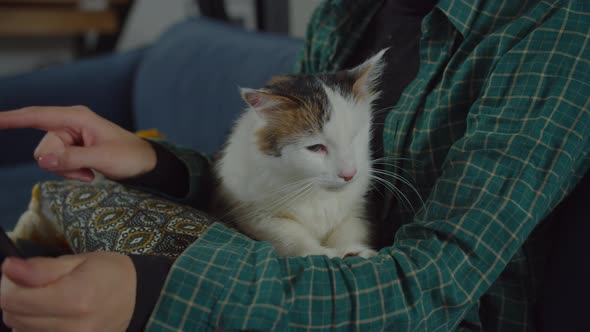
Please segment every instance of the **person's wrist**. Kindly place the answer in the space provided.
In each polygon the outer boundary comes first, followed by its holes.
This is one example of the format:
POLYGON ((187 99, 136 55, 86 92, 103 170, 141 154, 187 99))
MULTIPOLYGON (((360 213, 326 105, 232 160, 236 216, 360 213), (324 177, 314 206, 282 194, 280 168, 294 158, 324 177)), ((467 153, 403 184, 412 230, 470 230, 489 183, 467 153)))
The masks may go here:
POLYGON ((146 140, 140 138, 140 159, 142 162, 140 167, 138 173, 133 176, 134 177, 141 176, 148 173, 152 171, 156 168, 158 160, 156 151, 150 143, 146 140))
POLYGON ((117 254, 119 257, 118 259, 120 263, 122 271, 126 271, 124 273, 126 279, 126 283, 125 292, 129 292, 122 298, 125 302, 122 307, 121 316, 121 320, 126 330, 128 329, 133 317, 134 311, 135 311, 137 291, 137 278, 135 266, 131 258, 125 255, 117 254))

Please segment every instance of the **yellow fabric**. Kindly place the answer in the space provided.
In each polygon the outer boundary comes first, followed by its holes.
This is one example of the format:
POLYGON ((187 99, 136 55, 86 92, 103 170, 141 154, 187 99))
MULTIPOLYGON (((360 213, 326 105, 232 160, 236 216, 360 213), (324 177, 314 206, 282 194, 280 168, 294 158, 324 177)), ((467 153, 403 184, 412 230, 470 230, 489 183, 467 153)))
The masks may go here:
POLYGON ((32 200, 37 201, 41 200, 40 199, 40 190, 38 182, 37 184, 35 184, 32 190, 32 200))
POLYGON ((153 128, 150 129, 142 130, 136 132, 136 135, 141 138, 147 139, 148 138, 164 138, 164 135, 157 130, 159 129, 153 128))

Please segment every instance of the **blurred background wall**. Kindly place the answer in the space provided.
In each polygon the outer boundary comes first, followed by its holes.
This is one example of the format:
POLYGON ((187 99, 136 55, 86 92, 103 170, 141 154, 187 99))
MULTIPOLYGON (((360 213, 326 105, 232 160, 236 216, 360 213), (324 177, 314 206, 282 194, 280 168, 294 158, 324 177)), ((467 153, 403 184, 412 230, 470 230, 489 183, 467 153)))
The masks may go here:
POLYGON ((166 29, 175 23, 196 15, 203 15, 203 9, 214 14, 218 12, 221 3, 229 20, 248 29, 273 32, 300 38, 304 36, 307 22, 312 12, 321 0, 215 0, 209 1, 183 0, 10 0, 0 0, 0 76, 13 75, 52 65, 65 63, 80 58, 111 52, 122 52, 151 43, 166 29))

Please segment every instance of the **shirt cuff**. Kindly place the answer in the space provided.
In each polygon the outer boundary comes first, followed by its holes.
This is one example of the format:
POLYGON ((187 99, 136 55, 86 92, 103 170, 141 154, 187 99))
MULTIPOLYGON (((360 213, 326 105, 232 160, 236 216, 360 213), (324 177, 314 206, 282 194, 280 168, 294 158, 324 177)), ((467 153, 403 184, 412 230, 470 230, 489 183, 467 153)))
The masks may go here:
POLYGON ((145 327, 158 300, 169 271, 174 263, 174 259, 168 257, 147 255, 130 255, 135 268, 137 281, 136 292, 136 300, 133 315, 127 331, 129 332, 144 331, 145 327))
POLYGON ((157 163, 155 168, 151 171, 136 177, 120 181, 121 184, 137 187, 162 194, 177 199, 185 198, 189 191, 189 172, 184 162, 163 146, 151 140, 146 140, 153 148, 156 154, 157 163))

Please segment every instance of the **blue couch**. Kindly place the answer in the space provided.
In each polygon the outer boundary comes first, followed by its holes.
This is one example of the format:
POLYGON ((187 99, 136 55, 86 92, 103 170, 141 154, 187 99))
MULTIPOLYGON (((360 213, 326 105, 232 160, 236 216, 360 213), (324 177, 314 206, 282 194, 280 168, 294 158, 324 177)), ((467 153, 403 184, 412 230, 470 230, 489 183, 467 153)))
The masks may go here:
MULTIPOLYGON (((35 105, 86 105, 102 116, 130 130, 157 128, 171 141, 207 153, 215 152, 223 143, 235 119, 244 107, 237 86, 260 87, 273 75, 292 71, 298 50, 303 46, 301 41, 282 36, 250 32, 199 17, 177 24, 165 33, 151 46, 126 53, 93 59, 13 77, 0 78, 0 111, 35 105)), ((25 129, 0 131, 0 225, 6 229, 11 229, 28 204, 32 187, 36 182, 59 178, 38 168, 31 155, 43 132, 25 129)))

